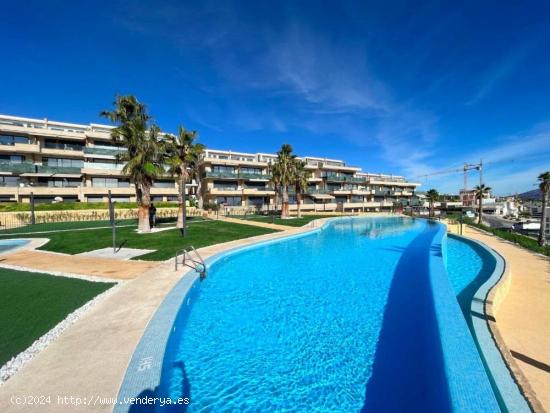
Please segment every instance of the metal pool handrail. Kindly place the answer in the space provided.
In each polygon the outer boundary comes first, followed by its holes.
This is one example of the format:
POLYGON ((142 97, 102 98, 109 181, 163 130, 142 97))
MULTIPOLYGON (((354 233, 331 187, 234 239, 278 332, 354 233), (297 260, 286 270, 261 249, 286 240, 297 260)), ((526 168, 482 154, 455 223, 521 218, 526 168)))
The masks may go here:
POLYGON ((195 248, 191 245, 191 252, 194 252, 195 258, 192 257, 190 253, 187 249, 181 249, 176 252, 175 257, 175 271, 179 270, 178 269, 178 259, 181 254, 182 259, 181 264, 195 270, 196 272, 200 273, 200 278, 203 279, 206 277, 206 266, 201 256, 195 248))

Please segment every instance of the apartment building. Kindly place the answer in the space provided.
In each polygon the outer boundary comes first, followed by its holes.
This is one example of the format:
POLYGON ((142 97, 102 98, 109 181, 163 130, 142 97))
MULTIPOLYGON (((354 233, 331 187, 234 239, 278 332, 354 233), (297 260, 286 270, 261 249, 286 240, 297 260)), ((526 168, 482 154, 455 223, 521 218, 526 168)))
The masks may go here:
MULTIPOLYGON (((0 201, 28 202, 32 193, 36 202, 51 202, 59 199, 65 202, 95 202, 106 201, 110 190, 114 201, 135 201, 135 189, 129 179, 122 173, 123 164, 117 163, 116 154, 124 150, 114 145, 110 138, 111 126, 95 124, 84 125, 0 115, 0 201)), ((406 181, 405 177, 361 172, 360 168, 349 166, 340 160, 311 157, 303 157, 310 176, 301 208, 305 211, 378 211, 389 210, 398 204, 405 205, 409 203, 418 184, 406 181)), ((188 184, 187 191, 190 195, 198 195, 205 204, 215 204, 228 209, 242 208, 267 210, 276 208, 276 194, 270 182, 272 165, 276 159, 275 154, 237 152, 206 149, 200 160, 200 182, 188 184)), ((152 201, 177 201, 177 189, 173 179, 167 176, 155 181, 152 190, 152 201)), ((297 207, 294 188, 289 188, 290 209, 294 211, 297 207)))
MULTIPOLYGON (((359 168, 346 165, 344 161, 331 159, 311 157, 302 157, 310 174, 308 185, 301 207, 303 211, 334 211, 360 212, 389 210, 398 204, 404 205, 412 198, 418 183, 407 182, 402 176, 364 173, 359 168)), ((216 204, 224 208, 252 208, 266 210, 274 209, 276 200, 275 191, 269 182, 271 177, 270 170, 276 159, 275 154, 237 152, 206 149, 200 163, 201 182, 200 189, 203 201, 207 204, 216 204)), ((295 189, 291 187, 289 191, 290 211, 295 210, 297 206, 295 189)))
MULTIPOLYGON (((57 199, 66 202, 106 202, 109 190, 114 201, 135 201, 135 187, 122 172, 123 165, 117 163, 116 154, 124 149, 116 147, 111 141, 110 134, 112 127, 96 124, 84 125, 0 115, 0 201, 29 202, 32 193, 36 202, 51 202, 57 199)), ((177 201, 177 190, 174 180, 167 177, 156 180, 151 191, 153 201, 177 201)), ((188 192, 192 193, 196 185, 190 185, 188 192)))

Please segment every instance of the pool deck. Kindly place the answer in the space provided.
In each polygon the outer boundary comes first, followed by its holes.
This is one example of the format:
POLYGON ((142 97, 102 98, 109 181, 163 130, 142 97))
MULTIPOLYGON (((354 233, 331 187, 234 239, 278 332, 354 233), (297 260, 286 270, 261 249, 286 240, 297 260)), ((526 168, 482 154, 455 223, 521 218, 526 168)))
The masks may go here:
MULTIPOLYGON (((154 263, 154 268, 149 269, 137 278, 126 281, 115 291, 96 304, 73 325, 0 387, 0 409, 3 413, 22 412, 58 413, 62 411, 81 412, 111 412, 113 407, 111 400, 116 398, 131 357, 149 321, 168 292, 185 275, 186 269, 175 272, 173 259, 162 263, 154 263), (16 404, 17 398, 30 395, 51 396, 51 403, 37 406, 16 404), (79 398, 81 405, 62 404, 64 396, 79 398)), ((310 225, 303 227, 293 227, 285 231, 233 241, 198 249, 204 259, 223 251, 268 240, 311 231, 310 225)), ((128 265, 129 261, 119 261, 124 265, 128 265)), ((39 251, 34 254, 45 254, 39 251)), ((94 261, 98 258, 87 258, 94 261)))
POLYGON ((464 235, 471 238, 482 242, 496 251, 505 258, 509 267, 511 276, 509 285, 505 287, 507 292, 495 312, 496 324, 502 339, 509 350, 510 354, 528 382, 536 397, 546 411, 550 411, 550 258, 529 251, 497 237, 472 227, 465 227, 464 235))

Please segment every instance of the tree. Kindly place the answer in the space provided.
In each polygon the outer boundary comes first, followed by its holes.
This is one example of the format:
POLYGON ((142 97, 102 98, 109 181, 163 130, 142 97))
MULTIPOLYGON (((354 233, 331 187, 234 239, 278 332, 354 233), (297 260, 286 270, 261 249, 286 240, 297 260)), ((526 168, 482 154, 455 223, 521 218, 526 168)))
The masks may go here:
POLYGON ((542 173, 538 176, 539 183, 540 181, 539 187, 542 197, 542 211, 541 224, 538 239, 538 244, 543 247, 546 244, 545 227, 547 217, 546 216, 546 211, 548 204, 548 200, 550 189, 550 171, 542 173))
POLYGON ((204 145, 194 142, 198 135, 196 131, 189 131, 180 125, 177 135, 167 135, 166 144, 166 163, 168 167, 168 172, 176 178, 176 182, 178 189, 178 200, 179 206, 177 222, 177 226, 185 238, 187 234, 186 209, 187 202, 186 197, 186 185, 190 177, 195 176, 198 168, 198 164, 200 157, 204 150, 204 145))
POLYGON ((294 183, 293 179, 296 157, 292 152, 292 146, 288 144, 283 144, 277 154, 277 158, 273 166, 273 175, 276 176, 282 193, 282 201, 281 218, 287 218, 289 214, 288 187, 294 183))
POLYGON ((426 196, 429 202, 429 216, 432 217, 434 216, 434 203, 438 201, 439 199, 439 194, 437 190, 435 189, 431 189, 427 191, 426 196))
POLYGON ((491 191, 491 188, 486 186, 485 184, 480 184, 482 185, 479 185, 474 188, 476 196, 476 197, 479 201, 479 205, 478 224, 480 224, 481 226, 482 222, 483 208, 482 209, 483 200, 484 196, 491 191))
POLYGON ((268 173, 271 175, 270 182, 273 187, 275 193, 274 200, 274 209, 275 211, 278 207, 281 189, 281 184, 280 177, 279 168, 277 163, 268 163, 268 173))
POLYGON ((295 159, 294 166, 294 170, 293 177, 295 189, 297 206, 297 217, 300 218, 301 216, 301 206, 303 199, 303 195, 306 191, 308 186, 308 179, 311 173, 305 169, 306 162, 299 159, 295 159))
POLYGON ((117 155, 117 161, 126 163, 121 171, 130 177, 135 186, 138 209, 138 232, 150 232, 149 211, 151 200, 150 192, 154 179, 164 172, 162 165, 162 144, 159 139, 160 129, 155 125, 150 123, 151 119, 147 112, 146 106, 139 102, 133 95, 123 96, 116 95, 113 111, 102 111, 100 115, 108 119, 117 126, 111 131, 111 139, 117 144, 124 147, 128 150, 117 155))

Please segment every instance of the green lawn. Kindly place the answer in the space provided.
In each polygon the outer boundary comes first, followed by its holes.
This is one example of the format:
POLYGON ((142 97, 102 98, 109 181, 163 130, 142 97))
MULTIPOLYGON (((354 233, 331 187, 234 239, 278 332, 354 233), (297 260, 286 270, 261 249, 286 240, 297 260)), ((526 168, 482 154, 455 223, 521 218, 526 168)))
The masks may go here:
MULTIPOLYGON (((198 248, 214 244, 275 232, 270 229, 219 221, 194 221, 189 225, 187 237, 183 238, 178 229, 174 229, 148 234, 137 234, 135 226, 118 228, 117 233, 117 246, 124 242, 123 247, 131 248, 150 249, 157 251, 136 258, 138 259, 158 261, 171 258, 178 250, 192 246, 198 248)), ((51 240, 40 249, 50 251, 73 254, 89 251, 112 246, 112 233, 110 228, 105 229, 95 229, 76 231, 54 232, 46 234, 17 235, 21 237, 46 237, 51 240)))
POLYGON ((243 216, 235 217, 240 219, 247 220, 263 222, 296 227, 304 226, 313 220, 321 218, 327 218, 336 216, 338 215, 311 215, 303 216, 300 218, 282 219, 278 217, 273 218, 270 216, 255 215, 251 215, 246 217, 243 216))
POLYGON ((91 282, 83 280, 5 269, 0 268, 0 366, 5 363, 14 356, 29 347, 33 342, 52 328, 61 321, 70 313, 83 305, 97 295, 110 288, 114 283, 91 282))

